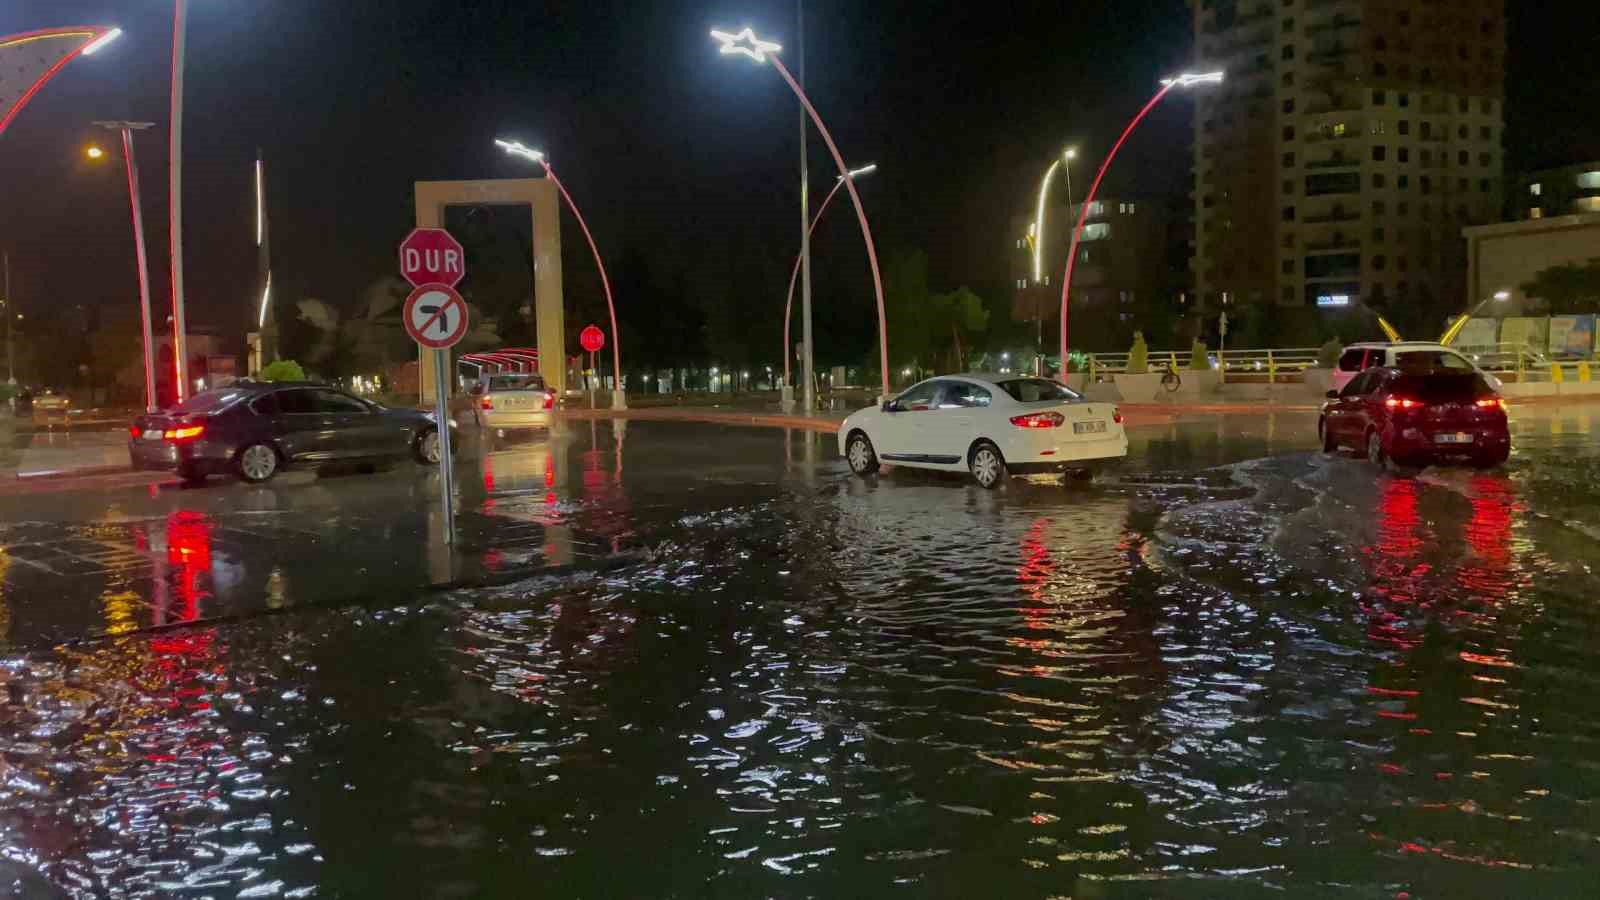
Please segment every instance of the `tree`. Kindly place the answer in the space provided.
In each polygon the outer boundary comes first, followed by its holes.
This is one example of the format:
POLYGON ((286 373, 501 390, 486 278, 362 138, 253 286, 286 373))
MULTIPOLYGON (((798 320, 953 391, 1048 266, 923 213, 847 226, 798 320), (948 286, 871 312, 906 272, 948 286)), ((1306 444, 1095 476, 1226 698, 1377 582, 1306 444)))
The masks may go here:
POLYGON ((293 360, 280 359, 272 362, 263 367, 260 372, 260 379, 267 382, 295 382, 307 380, 306 375, 299 363, 293 360))
MULTIPOLYGON (((919 367, 930 343, 930 330, 927 315, 930 299, 927 278, 927 261, 925 253, 919 250, 899 251, 891 257, 883 273, 886 318, 888 323, 891 368, 909 365, 919 367)), ((873 362, 876 369, 877 352, 874 342, 873 362)))
POLYGON ((938 356, 938 348, 942 345, 950 348, 950 371, 962 371, 965 367, 966 349, 971 349, 976 338, 987 329, 990 316, 983 299, 964 286, 950 293, 934 295, 929 298, 925 317, 927 346, 918 354, 925 353, 930 363, 938 356))
POLYGON ((1593 258, 1584 263, 1570 263, 1553 266, 1539 271, 1532 280, 1519 286, 1524 295, 1539 302, 1544 309, 1564 313, 1587 313, 1600 312, 1600 258, 1593 258))
POLYGON ((1190 371, 1209 371, 1211 367, 1208 357, 1208 347, 1204 342, 1197 340, 1192 343, 1189 367, 1190 371))
POLYGON ((1148 373, 1148 347, 1142 331, 1135 331, 1126 367, 1126 373, 1130 375, 1140 375, 1148 373))

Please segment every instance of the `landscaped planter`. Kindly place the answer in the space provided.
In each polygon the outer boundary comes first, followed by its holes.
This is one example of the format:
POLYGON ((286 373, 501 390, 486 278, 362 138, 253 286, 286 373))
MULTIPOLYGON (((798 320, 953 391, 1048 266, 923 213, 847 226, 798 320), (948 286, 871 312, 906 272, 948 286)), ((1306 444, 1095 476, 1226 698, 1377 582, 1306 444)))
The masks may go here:
POLYGON ((1160 373, 1151 372, 1144 374, 1113 374, 1114 382, 1122 401, 1133 403, 1153 403, 1162 389, 1160 373))

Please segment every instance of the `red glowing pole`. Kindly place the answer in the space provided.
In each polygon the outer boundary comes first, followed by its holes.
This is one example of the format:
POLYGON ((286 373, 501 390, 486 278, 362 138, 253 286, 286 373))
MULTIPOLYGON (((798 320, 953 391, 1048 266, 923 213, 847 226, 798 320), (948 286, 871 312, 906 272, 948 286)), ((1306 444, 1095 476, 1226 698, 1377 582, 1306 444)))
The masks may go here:
POLYGON ((1059 376, 1063 383, 1067 382, 1068 368, 1068 308, 1071 281, 1082 231, 1088 214, 1101 183, 1113 159, 1135 129, 1155 106, 1174 88, 1180 84, 1182 80, 1175 79, 1165 84, 1162 88, 1129 123, 1101 165, 1084 201, 1071 238, 1062 290, 1060 337, 1061 360, 1059 376))
MULTIPOLYGON (((791 385, 790 341, 791 337, 790 327, 794 290, 804 257, 803 253, 797 257, 789 284, 785 310, 784 323, 783 357, 784 361, 784 385, 791 385)), ((841 179, 833 188, 819 207, 809 226, 808 236, 814 231, 824 212, 847 179, 841 179)))
POLYGON ((120 34, 120 30, 105 26, 72 26, 60 28, 45 29, 0 36, 0 49, 49 39, 81 37, 85 39, 81 45, 64 55, 53 64, 18 96, 0 118, 0 133, 4 132, 12 121, 38 92, 71 61, 81 55, 91 54, 120 34))
POLYGON ((849 170, 830 133, 807 96, 776 55, 769 57, 775 68, 795 93, 817 128, 837 166, 842 182, 852 201, 862 230, 873 280, 878 317, 882 390, 884 398, 890 394, 889 366, 887 352, 887 330, 884 298, 880 270, 870 226, 858 193, 849 174, 849 170))
POLYGON ((157 402, 155 383, 150 291, 137 165, 135 159, 130 125, 124 122, 120 130, 125 158, 136 252, 141 304, 144 374, 147 412, 156 412, 157 402))
POLYGON ((623 386, 620 370, 620 339, 610 285, 598 247, 580 211, 546 159, 541 156, 538 160, 543 167, 547 176, 556 186, 577 220, 587 240, 597 264, 608 306, 612 333, 614 375, 613 408, 625 408, 625 405, 619 406, 616 399, 622 396, 623 386))

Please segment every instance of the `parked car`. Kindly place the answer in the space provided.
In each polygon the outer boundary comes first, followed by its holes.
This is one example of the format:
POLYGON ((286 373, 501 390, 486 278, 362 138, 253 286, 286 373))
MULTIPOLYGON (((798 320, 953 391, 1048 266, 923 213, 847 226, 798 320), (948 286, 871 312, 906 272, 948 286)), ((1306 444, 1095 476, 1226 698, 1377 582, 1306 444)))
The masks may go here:
POLYGON ((1334 391, 1340 391, 1361 372, 1378 367, 1424 370, 1443 370, 1465 372, 1475 372, 1484 376, 1488 384, 1498 391, 1501 386, 1499 379, 1483 371, 1472 361, 1455 349, 1433 342, 1404 341, 1391 343, 1376 342, 1351 344, 1344 349, 1332 374, 1331 386, 1334 391))
POLYGON ((1128 444, 1121 415, 1115 404, 1089 401, 1061 384, 1041 378, 1009 375, 968 374, 940 377, 922 382, 879 406, 859 411, 846 418, 839 431, 840 450, 857 476, 877 472, 880 462, 929 469, 969 472, 981 487, 996 488, 1009 475, 1060 472, 1090 472, 1097 465, 1127 456, 1128 444))
POLYGON ((499 430, 516 428, 547 427, 556 402, 556 393, 549 389, 541 375, 534 373, 489 374, 472 389, 474 419, 481 428, 499 430))
POLYGON ((1511 449, 1505 402, 1480 373, 1451 368, 1423 371, 1379 367, 1360 373, 1340 391, 1329 391, 1319 421, 1319 434, 1324 452, 1333 453, 1345 447, 1362 453, 1379 466, 1391 460, 1398 464, 1416 466, 1445 461, 1464 461, 1483 468, 1504 464, 1511 449))
POLYGON ((198 393, 170 410, 138 417, 130 429, 129 451, 135 468, 174 470, 187 481, 198 482, 213 474, 233 474, 248 482, 265 482, 287 467, 316 466, 339 462, 411 457, 426 465, 437 465, 440 455, 437 424, 433 412, 388 408, 321 384, 299 383, 240 384, 198 393))
POLYGON ((35 422, 49 423, 53 421, 66 422, 71 414, 71 400, 67 395, 45 387, 38 393, 32 396, 30 408, 35 422))

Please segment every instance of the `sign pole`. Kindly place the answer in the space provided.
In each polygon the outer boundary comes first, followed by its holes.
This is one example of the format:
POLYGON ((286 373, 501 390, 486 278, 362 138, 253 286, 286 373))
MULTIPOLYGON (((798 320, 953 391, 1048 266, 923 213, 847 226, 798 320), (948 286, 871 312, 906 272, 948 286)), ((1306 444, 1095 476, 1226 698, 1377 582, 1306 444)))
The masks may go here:
POLYGON ((591 369, 589 377, 585 379, 589 385, 589 396, 592 411, 596 408, 596 393, 595 378, 597 374, 597 352, 591 352, 591 369))
POLYGON ((442 511, 445 524, 444 534, 446 543, 455 544, 453 452, 449 425, 450 421, 448 397, 449 361, 451 354, 449 348, 434 350, 435 365, 435 405, 438 428, 440 456, 440 476, 442 511))

